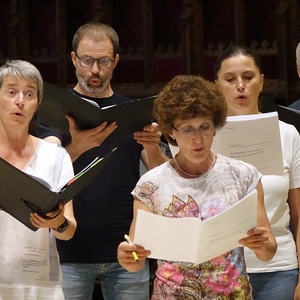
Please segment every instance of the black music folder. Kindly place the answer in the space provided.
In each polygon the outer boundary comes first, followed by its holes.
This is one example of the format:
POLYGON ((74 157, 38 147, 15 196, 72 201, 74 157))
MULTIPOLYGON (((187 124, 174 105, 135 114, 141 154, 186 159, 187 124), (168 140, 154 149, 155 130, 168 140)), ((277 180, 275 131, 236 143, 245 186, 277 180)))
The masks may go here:
POLYGON ((38 111, 37 120, 39 122, 55 128, 59 129, 65 133, 69 134, 69 125, 65 115, 69 115, 75 119, 77 127, 82 130, 90 129, 95 127, 106 121, 110 123, 116 120, 118 127, 109 137, 116 137, 143 130, 144 126, 153 122, 153 102, 156 96, 152 96, 140 99, 130 101, 116 105, 99 108, 98 104, 88 99, 83 99, 63 89, 51 84, 44 82, 44 96, 38 111))
POLYGON ((66 203, 90 184, 103 169, 111 156, 117 148, 115 148, 102 158, 97 158, 81 171, 77 174, 57 192, 51 191, 48 183, 41 179, 27 174, 16 168, 1 158, 0 159, 0 208, 7 212, 33 231, 39 229, 32 225, 29 218, 30 213, 35 212, 45 218, 46 218, 45 214, 55 209, 60 202, 66 203))
POLYGON ((275 103, 268 100, 263 99, 261 103, 261 111, 264 112, 268 112, 277 111, 278 113, 279 120, 294 125, 295 127, 298 131, 300 134, 300 111, 287 107, 279 105, 275 103))

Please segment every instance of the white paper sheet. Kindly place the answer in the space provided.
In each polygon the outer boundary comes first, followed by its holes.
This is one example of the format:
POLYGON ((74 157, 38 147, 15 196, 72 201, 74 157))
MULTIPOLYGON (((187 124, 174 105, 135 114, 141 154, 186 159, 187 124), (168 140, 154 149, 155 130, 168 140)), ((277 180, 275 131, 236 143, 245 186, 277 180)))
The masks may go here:
POLYGON ((134 239, 134 243, 142 246, 146 249, 151 251, 150 258, 160 259, 172 261, 176 261, 189 262, 198 264, 207 261, 235 248, 239 246, 238 240, 247 236, 247 231, 255 227, 257 222, 257 190, 252 192, 229 209, 203 222, 199 219, 190 217, 182 218, 170 218, 146 212, 138 209, 134 239))
POLYGON ((212 149, 217 153, 233 158, 244 161, 253 165, 264 175, 283 175, 283 161, 279 127, 278 114, 277 112, 270 112, 270 113, 236 116, 227 117, 227 122, 223 128, 217 132, 212 145, 212 149))

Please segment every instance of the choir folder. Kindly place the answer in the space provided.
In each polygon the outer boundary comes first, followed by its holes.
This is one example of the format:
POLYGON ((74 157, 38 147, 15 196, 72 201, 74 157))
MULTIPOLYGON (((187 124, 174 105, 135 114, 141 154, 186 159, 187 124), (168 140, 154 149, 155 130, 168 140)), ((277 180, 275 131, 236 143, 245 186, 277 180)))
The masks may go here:
POLYGON ((261 111, 265 113, 266 112, 270 112, 277 111, 278 113, 279 119, 284 122, 294 125, 298 132, 300 133, 300 111, 291 108, 276 104, 276 103, 263 99, 261 103, 261 111))
POLYGON ((65 204, 81 191, 89 185, 103 169, 109 159, 117 148, 115 148, 102 158, 97 158, 89 165, 77 174, 65 185, 57 192, 51 191, 48 183, 39 178, 27 174, 16 168, 1 158, 0 159, 0 208, 7 212, 33 231, 39 229, 32 225, 29 218, 30 213, 35 212, 45 218, 45 214, 55 209, 60 202, 65 204))
POLYGON ((152 96, 123 103, 100 108, 97 103, 88 99, 83 99, 75 95, 68 91, 51 84, 44 82, 44 96, 38 111, 37 120, 39 122, 55 128, 59 129, 65 133, 69 134, 69 125, 65 115, 69 115, 75 119, 77 127, 82 130, 90 129, 95 127, 106 121, 110 123, 116 120, 118 127, 109 137, 115 137, 132 133, 136 131, 141 131, 145 125, 153 123, 153 102, 156 96, 152 96))

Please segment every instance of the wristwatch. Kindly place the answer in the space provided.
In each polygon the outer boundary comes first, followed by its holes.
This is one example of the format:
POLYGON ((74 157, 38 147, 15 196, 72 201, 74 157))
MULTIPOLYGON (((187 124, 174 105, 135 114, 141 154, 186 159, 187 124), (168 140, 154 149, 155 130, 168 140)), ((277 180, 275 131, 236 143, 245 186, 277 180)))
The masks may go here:
POLYGON ((53 230, 59 232, 59 233, 63 233, 69 226, 69 224, 66 218, 65 217, 65 221, 57 228, 52 228, 53 230))

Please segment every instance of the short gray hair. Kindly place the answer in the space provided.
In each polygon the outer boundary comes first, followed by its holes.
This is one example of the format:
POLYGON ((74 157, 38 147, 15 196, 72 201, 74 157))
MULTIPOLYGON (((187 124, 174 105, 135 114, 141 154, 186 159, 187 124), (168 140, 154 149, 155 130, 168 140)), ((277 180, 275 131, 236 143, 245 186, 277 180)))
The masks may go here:
POLYGON ((0 88, 2 87, 4 80, 7 76, 10 76, 21 77, 34 82, 37 86, 37 91, 38 103, 39 105, 41 101, 43 96, 43 80, 41 75, 38 69, 32 64, 26 61, 20 60, 8 60, 7 62, 0 67, 0 88))

